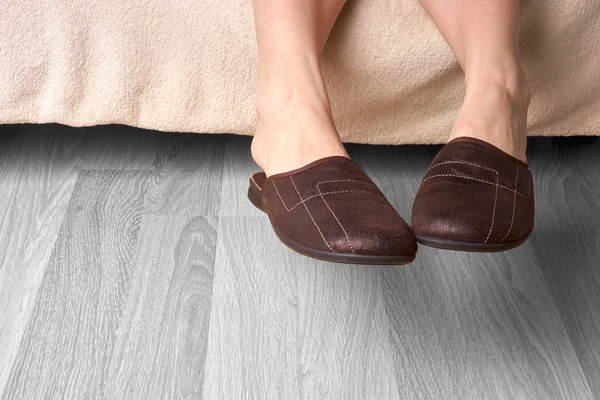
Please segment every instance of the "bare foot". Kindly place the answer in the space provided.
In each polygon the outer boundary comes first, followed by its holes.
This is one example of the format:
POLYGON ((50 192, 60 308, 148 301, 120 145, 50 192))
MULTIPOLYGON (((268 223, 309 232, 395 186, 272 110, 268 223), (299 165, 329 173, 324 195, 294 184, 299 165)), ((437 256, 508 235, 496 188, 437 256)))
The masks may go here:
POLYGON ((295 91, 290 92, 259 90, 256 106, 257 112, 257 127, 251 148, 253 158, 268 176, 278 173, 285 172, 301 167, 319 159, 330 156, 348 156, 333 122, 326 94, 310 93, 295 91))
POLYGON ((527 111, 530 100, 530 90, 525 78, 522 74, 515 85, 506 85, 497 81, 482 79, 467 85, 465 99, 458 116, 449 140, 463 136, 474 137, 485 141, 497 147, 516 158, 526 162, 526 148, 527 144, 526 137, 527 111))

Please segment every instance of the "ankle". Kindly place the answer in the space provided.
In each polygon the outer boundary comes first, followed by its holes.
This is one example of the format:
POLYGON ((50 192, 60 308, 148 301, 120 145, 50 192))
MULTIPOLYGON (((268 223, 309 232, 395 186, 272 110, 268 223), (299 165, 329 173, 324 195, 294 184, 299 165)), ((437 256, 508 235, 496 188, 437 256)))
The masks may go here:
POLYGON ((279 125, 279 130, 272 126, 258 125, 251 146, 252 157, 259 167, 269 176, 275 173, 283 172, 298 168, 318 159, 333 155, 348 156, 334 126, 316 121, 307 120, 296 124, 279 125))
POLYGON ((293 87, 287 84, 274 87, 261 86, 257 93, 256 101, 257 125, 251 148, 252 157, 259 166, 269 175, 297 168, 317 159, 332 155, 338 155, 347 156, 334 124, 327 95, 314 86, 301 88, 293 87))
POLYGON ((464 102, 451 133, 449 140, 462 136, 475 137, 492 144, 517 158, 526 162, 526 135, 527 113, 531 95, 527 82, 523 74, 511 77, 491 74, 479 74, 478 76, 470 75, 466 80, 466 89, 464 102))
POLYGON ((295 63, 289 63, 292 67, 282 65, 278 68, 266 67, 260 71, 255 101, 255 108, 258 120, 268 120, 274 111, 279 113, 287 109, 292 109, 300 107, 312 107, 326 113, 331 114, 328 97, 324 81, 321 73, 320 64, 311 57, 306 57, 295 63))
POLYGON ((493 100, 504 101, 508 100, 519 107, 521 112, 526 112, 531 100, 531 90, 528 82, 523 72, 518 66, 509 70, 496 70, 490 69, 484 72, 473 72, 465 75, 465 98, 473 96, 478 96, 482 93, 487 93, 488 96, 492 96, 493 100))
POLYGON ((274 88, 260 88, 257 92, 255 103, 255 108, 258 125, 271 125, 275 124, 279 121, 287 123, 286 119, 290 117, 289 113, 297 113, 313 115, 317 118, 321 118, 331 120, 331 110, 326 93, 323 94, 316 90, 299 89, 288 87, 278 87, 274 88))

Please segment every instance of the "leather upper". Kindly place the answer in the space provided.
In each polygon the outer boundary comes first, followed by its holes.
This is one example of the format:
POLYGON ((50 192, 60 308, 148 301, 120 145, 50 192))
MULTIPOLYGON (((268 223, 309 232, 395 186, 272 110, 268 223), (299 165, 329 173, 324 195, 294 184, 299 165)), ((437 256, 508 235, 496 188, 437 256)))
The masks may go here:
POLYGON ((412 214, 412 226, 416 234, 436 238, 460 242, 477 243, 505 243, 518 240, 529 234, 534 224, 534 196, 532 176, 527 164, 511 156, 492 145, 474 138, 462 137, 453 140, 444 146, 437 154, 423 178, 414 202, 412 214))
POLYGON ((334 156, 316 161, 302 168, 287 173, 272 175, 256 185, 261 185, 263 206, 277 232, 306 247, 336 253, 349 253, 367 255, 414 255, 417 250, 417 244, 411 228, 396 211, 373 182, 356 163, 346 157, 334 156))

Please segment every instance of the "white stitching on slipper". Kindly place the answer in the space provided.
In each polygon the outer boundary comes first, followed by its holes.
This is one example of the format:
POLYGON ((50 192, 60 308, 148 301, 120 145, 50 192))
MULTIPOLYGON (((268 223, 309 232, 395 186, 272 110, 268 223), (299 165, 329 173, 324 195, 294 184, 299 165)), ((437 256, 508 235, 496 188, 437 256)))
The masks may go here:
POLYGON ((338 218, 328 204, 325 199, 319 187, 320 183, 316 185, 316 187, 319 192, 324 203, 336 220, 344 233, 349 244, 351 248, 352 253, 355 253, 355 250, 352 244, 346 231, 342 225, 338 218))
POLYGON ((290 176, 290 180, 291 180, 296 191, 301 201, 308 213, 315 226, 316 227, 327 246, 332 252, 335 252, 329 244, 325 238, 321 230, 315 221, 313 217, 301 196, 299 192, 291 175, 290 176))
POLYGON ((251 180, 254 184, 259 190, 260 191, 262 191, 262 189, 257 183, 254 179, 252 175, 250 178, 251 180))
POLYGON ((491 235, 493 228, 495 220, 495 214, 497 202, 498 186, 498 173, 497 175, 496 190, 495 195, 494 206, 492 218, 492 221, 490 229, 488 233, 488 235, 484 242, 485 243, 487 243, 491 235))
POLYGON ((357 193, 364 192, 371 193, 371 192, 363 190, 345 190, 343 191, 339 191, 323 192, 323 193, 310 196, 297 203, 293 206, 290 208, 287 207, 280 195, 279 196, 286 211, 291 211, 298 206, 304 203, 313 198, 318 197, 322 195, 327 195, 341 193, 357 193))
POLYGON ((427 178, 422 181, 422 184, 429 180, 430 179, 437 177, 455 177, 473 180, 499 187, 516 193, 527 199, 529 197, 527 197, 521 193, 505 186, 491 182, 467 176, 452 174, 437 174, 431 176, 427 178))
POLYGON ((436 164, 431 166, 428 170, 428 171, 435 167, 442 165, 449 164, 463 164, 478 167, 484 169, 485 169, 498 173, 497 171, 491 168, 482 166, 477 164, 470 163, 461 161, 448 161, 439 163, 436 164))
MULTIPOLYGON (((492 182, 466 176, 462 176, 449 174, 436 174, 438 175, 433 175, 423 180, 421 184, 432 178, 436 177, 445 176, 452 176, 475 180, 492 185, 496 185, 501 188, 515 192, 528 200, 530 196, 531 182, 531 178, 529 181, 529 187, 527 196, 516 190, 517 186, 513 189, 499 184, 495 184, 492 182)), ((458 161, 445 161, 447 162, 438 163, 433 165, 427 170, 426 174, 432 169, 438 166, 446 164, 463 164, 477 167, 495 172, 498 177, 498 171, 491 168, 471 163, 458 161)))
POLYGON ((511 231, 514 223, 514 220, 516 208, 516 190, 518 181, 519 171, 519 165, 517 162, 517 169, 515 181, 515 192, 513 202, 513 209, 510 227, 504 238, 501 240, 501 244, 507 238, 511 231))
MULTIPOLYGON (((315 197, 331 194, 342 193, 367 192, 370 191, 362 190, 349 190, 337 191, 325 192, 321 193, 314 195, 308 197, 303 199, 300 197, 302 200, 290 207, 287 206, 282 198, 274 180, 272 185, 274 186, 279 197, 286 211, 290 211, 292 210, 301 204, 315 197)), ((333 180, 329 181, 324 181, 317 183, 317 190, 319 185, 326 183, 337 182, 359 182, 363 183, 372 184, 370 182, 355 180, 333 180)))

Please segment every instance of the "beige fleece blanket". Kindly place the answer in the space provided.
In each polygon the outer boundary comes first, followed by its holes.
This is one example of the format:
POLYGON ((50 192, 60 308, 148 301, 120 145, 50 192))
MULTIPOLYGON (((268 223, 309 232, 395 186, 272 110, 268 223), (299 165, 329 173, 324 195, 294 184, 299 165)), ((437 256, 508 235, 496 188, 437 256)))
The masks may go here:
MULTIPOLYGON (((0 123, 55 122, 76 126, 116 123, 167 131, 252 134, 255 122, 253 103, 257 74, 257 54, 251 0, 200 1, 196 0, 0 0, 0 123)), ((336 120, 343 139, 350 142, 390 144, 415 143, 440 143, 445 140, 461 102, 463 90, 462 74, 453 55, 431 21, 416 0, 350 0, 338 20, 323 56, 323 68, 336 120)), ((522 0, 521 43, 524 66, 535 93, 530 110, 529 135, 600 135, 600 0, 522 0)))

